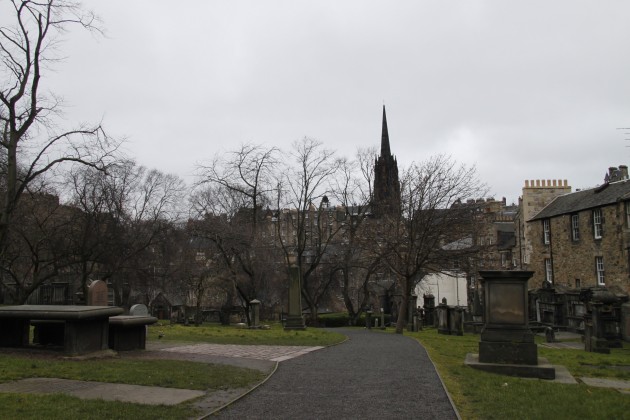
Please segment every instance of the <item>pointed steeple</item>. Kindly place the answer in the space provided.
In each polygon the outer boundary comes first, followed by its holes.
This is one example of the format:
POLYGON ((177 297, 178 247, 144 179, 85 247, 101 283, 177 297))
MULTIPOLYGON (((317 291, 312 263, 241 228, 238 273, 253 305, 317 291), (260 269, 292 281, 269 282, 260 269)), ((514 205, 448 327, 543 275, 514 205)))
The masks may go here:
POLYGON ((374 183, 372 204, 373 208, 373 214, 377 217, 388 214, 398 214, 400 210, 400 185, 398 177, 398 169, 395 157, 391 154, 388 131, 385 106, 383 105, 381 152, 380 156, 376 159, 374 169, 374 183))
POLYGON ((383 105, 382 131, 381 148, 381 156, 386 158, 391 155, 389 141, 388 130, 387 125, 385 105, 383 105))

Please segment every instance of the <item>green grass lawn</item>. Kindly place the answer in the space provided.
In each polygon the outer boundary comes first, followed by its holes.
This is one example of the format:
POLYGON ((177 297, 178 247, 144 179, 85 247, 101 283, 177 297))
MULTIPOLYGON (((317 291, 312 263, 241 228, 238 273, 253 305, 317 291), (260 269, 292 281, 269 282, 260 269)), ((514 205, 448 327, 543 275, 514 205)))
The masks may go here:
MULTIPOLYGON (((435 328, 408 334, 417 339, 425 346, 436 366, 463 419, 539 419, 543 418, 564 419, 619 419, 630 418, 630 395, 624 395, 615 390, 589 387, 581 383, 577 385, 559 384, 544 380, 517 378, 483 372, 464 365, 464 358, 467 353, 478 353, 479 335, 467 334, 461 337, 437 334, 435 328)), ((539 348, 539 356, 546 357, 553 364, 564 365, 574 376, 603 377, 618 379, 630 379, 630 372, 622 367, 630 367, 630 346, 626 343, 623 349, 612 349, 610 355, 583 352, 582 350, 539 348)))
POLYGON ((264 345, 322 346, 326 346, 339 343, 345 340, 345 335, 315 328, 308 328, 303 331, 285 331, 279 323, 270 324, 270 329, 256 329, 238 328, 234 326, 224 326, 217 324, 204 324, 200 326, 185 326, 181 324, 166 324, 160 325, 156 324, 149 327, 148 340, 155 340, 186 342, 202 342, 224 344, 264 345), (163 336, 160 340, 159 335, 163 336))
MULTIPOLYGON (((260 371, 223 365, 167 360, 147 360, 116 358, 107 358, 95 360, 67 360, 60 357, 39 357, 34 353, 20 355, 18 351, 0 356, 0 382, 32 377, 45 377, 202 390, 226 389, 248 387, 260 382, 267 375, 260 371)), ((93 400, 84 400, 60 394, 50 395, 37 395, 0 393, 1 419, 104 419, 183 419, 193 417, 197 414, 189 402, 173 406, 152 406, 128 403, 93 400)), ((315 329, 285 332, 280 325, 273 325, 270 330, 253 330, 207 324, 198 327, 166 324, 150 326, 148 339, 187 343, 196 342, 231 344, 260 344, 314 346, 324 346, 341 342, 345 339, 343 335, 315 329), (160 333, 163 337, 158 339, 160 333)))

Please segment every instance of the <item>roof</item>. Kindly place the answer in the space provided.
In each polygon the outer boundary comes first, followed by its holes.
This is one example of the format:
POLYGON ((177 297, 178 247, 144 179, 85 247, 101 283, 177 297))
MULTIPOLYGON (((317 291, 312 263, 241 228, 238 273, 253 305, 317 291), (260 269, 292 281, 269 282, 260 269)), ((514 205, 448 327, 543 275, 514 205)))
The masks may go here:
POLYGON ((607 183, 595 188, 562 195, 557 197, 530 220, 530 221, 548 218, 613 204, 623 200, 630 199, 630 179, 616 182, 607 183))

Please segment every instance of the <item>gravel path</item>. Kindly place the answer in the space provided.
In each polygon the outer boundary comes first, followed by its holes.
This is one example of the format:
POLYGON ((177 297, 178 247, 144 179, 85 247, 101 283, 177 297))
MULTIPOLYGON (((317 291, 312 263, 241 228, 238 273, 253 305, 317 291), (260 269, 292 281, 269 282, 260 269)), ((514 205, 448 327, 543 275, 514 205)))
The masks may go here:
POLYGON ((457 415, 426 352, 417 341, 405 336, 365 330, 343 330, 350 339, 344 343, 282 362, 274 375, 263 385, 245 397, 218 413, 216 418, 233 419, 389 419, 393 418, 456 419, 457 415))

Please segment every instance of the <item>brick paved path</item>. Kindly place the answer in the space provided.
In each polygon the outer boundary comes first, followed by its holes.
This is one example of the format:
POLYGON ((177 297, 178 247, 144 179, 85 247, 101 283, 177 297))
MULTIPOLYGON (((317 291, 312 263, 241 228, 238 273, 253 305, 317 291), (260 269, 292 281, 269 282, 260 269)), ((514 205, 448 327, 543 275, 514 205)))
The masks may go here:
POLYGON ((324 347, 286 346, 248 345, 199 344, 171 347, 162 349, 161 351, 185 354, 194 354, 254 359, 261 360, 267 360, 277 362, 288 360, 308 353, 313 351, 322 349, 324 347))

